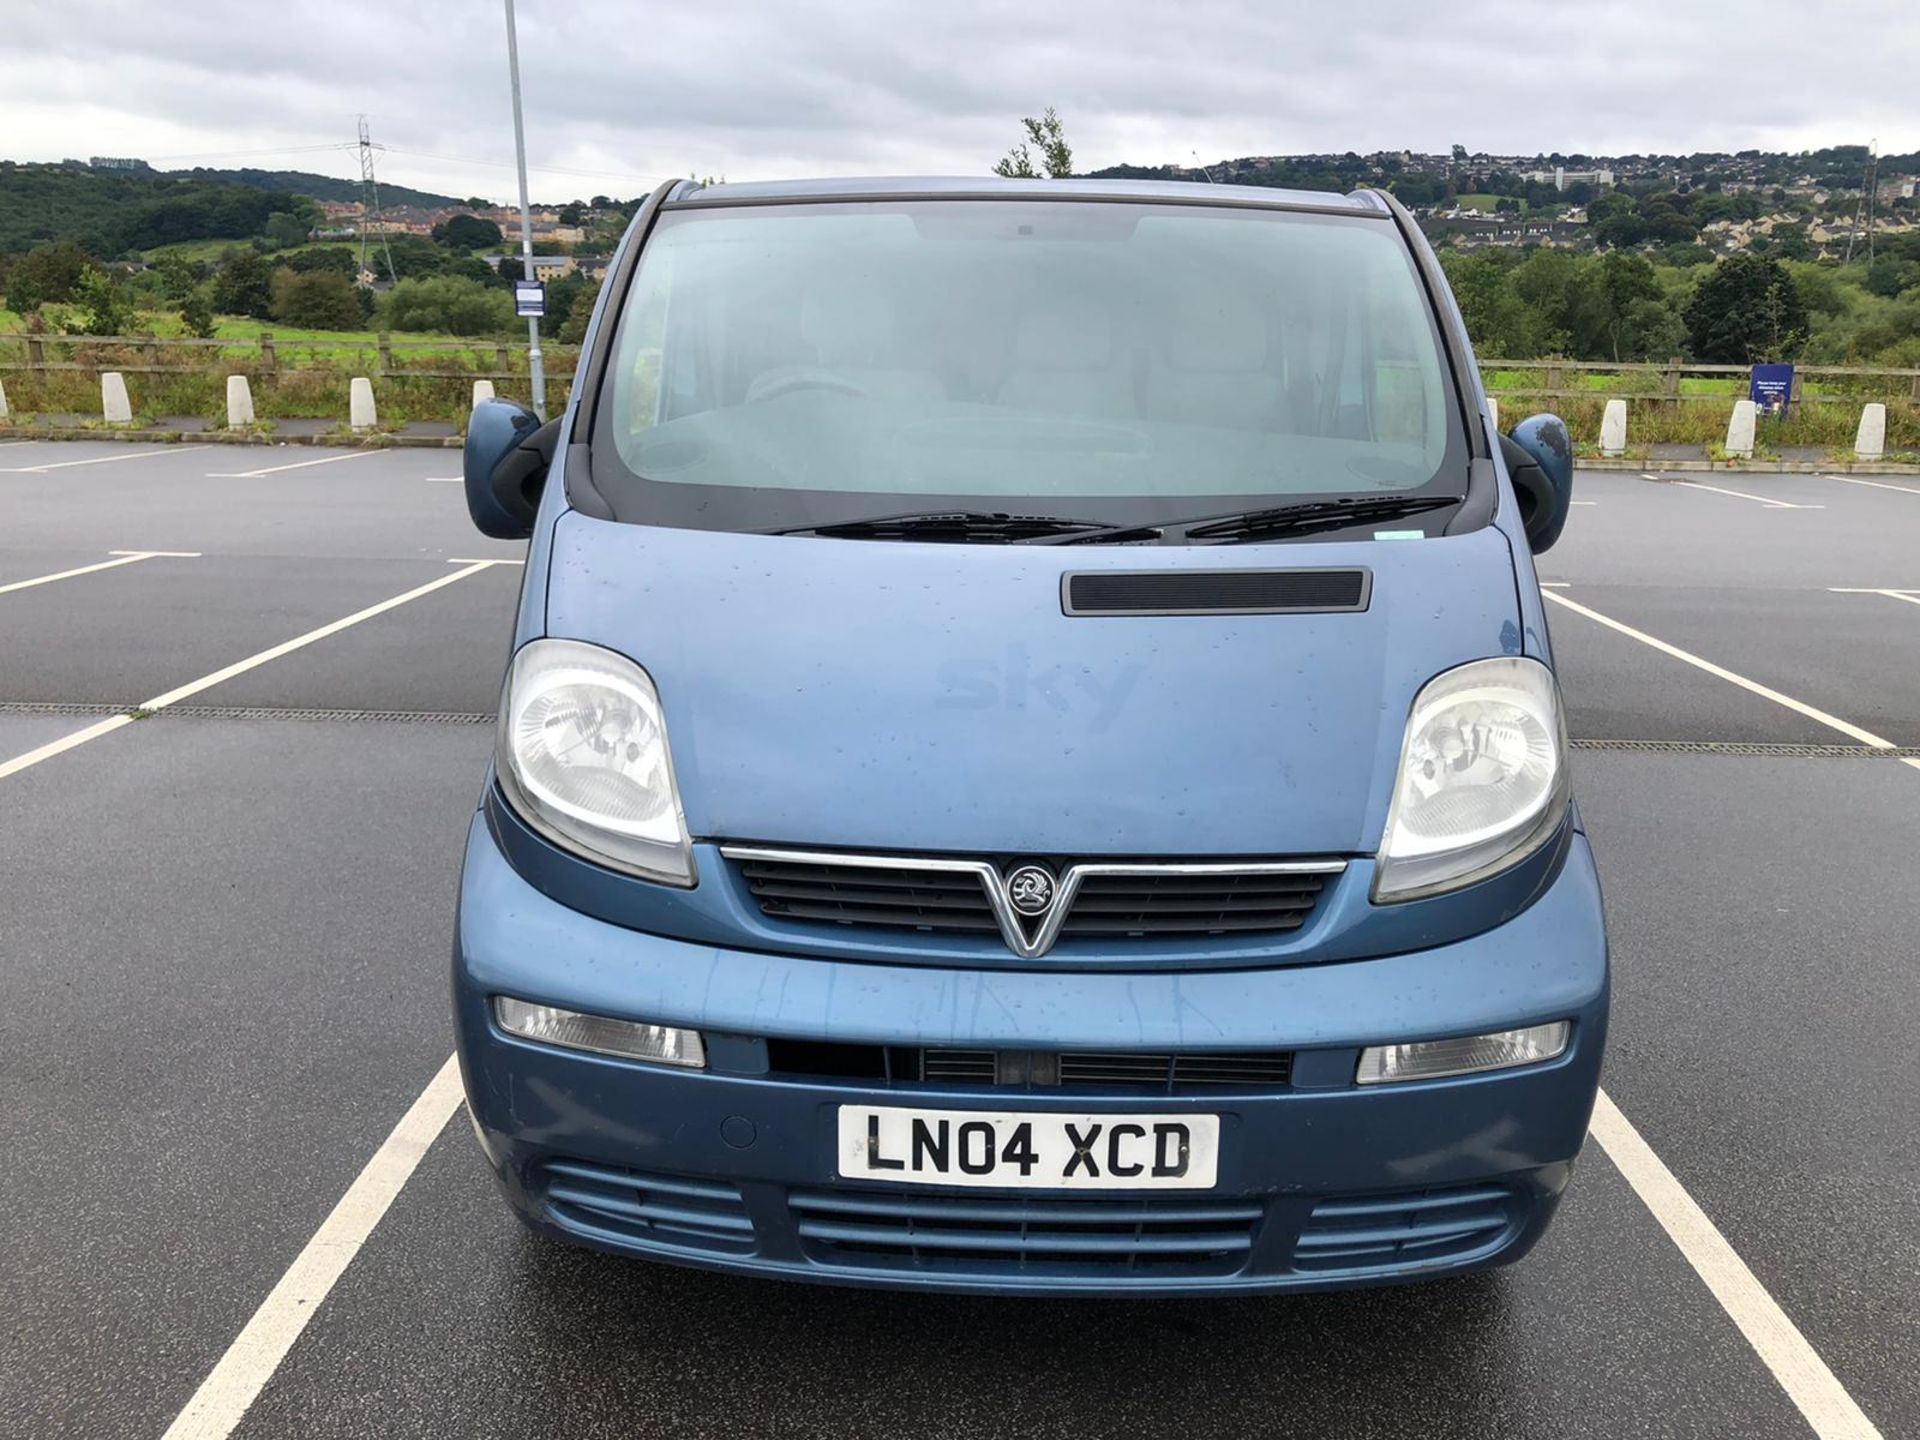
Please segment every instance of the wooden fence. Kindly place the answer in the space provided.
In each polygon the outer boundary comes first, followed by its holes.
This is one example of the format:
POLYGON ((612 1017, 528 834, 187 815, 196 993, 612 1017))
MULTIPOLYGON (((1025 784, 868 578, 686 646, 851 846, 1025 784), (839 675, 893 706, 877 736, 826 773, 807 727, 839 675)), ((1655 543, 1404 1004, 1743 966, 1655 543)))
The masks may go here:
MULTIPOLYGON (((1632 402, 1655 402, 1674 407, 1690 402, 1710 401, 1726 405, 1730 398, 1745 398, 1745 382, 1750 366, 1694 363, 1675 358, 1666 362, 1614 362, 1582 361, 1552 358, 1526 360, 1481 359, 1479 363, 1489 394, 1555 399, 1622 399, 1632 402), (1732 390, 1686 392, 1682 383, 1687 377, 1732 382, 1732 390), (1569 383, 1568 376, 1618 377, 1619 385, 1569 383), (1541 376, 1542 383, 1514 383, 1506 377, 1513 372, 1541 376)), ((1867 400, 1920 402, 1920 369, 1837 366, 1795 365, 1790 404, 1860 403, 1867 400)))
MULTIPOLYGON (((0 334, 0 374, 116 371, 138 375, 237 371, 271 382, 276 375, 301 370, 388 377, 519 382, 528 375, 526 342, 357 335, 281 337, 265 331, 253 339, 118 337, 14 333, 0 334)), ((1700 401, 1725 402, 1744 393, 1748 366, 1685 362, 1603 362, 1550 358, 1519 360, 1491 358, 1479 362, 1490 394, 1550 399, 1621 399, 1674 406, 1700 401), (1689 393, 1682 382, 1690 378, 1729 382, 1727 388, 1689 393)), ((1920 404, 1920 369, 1798 365, 1790 403, 1835 404, 1876 400, 1920 404)), ((578 362, 578 346, 542 344, 548 380, 565 385, 578 362)))
MULTIPOLYGON (((389 334, 286 338, 263 331, 257 338, 241 339, 0 333, 0 373, 114 372, 171 375, 197 371, 225 373, 230 370, 268 379, 291 370, 319 370, 379 377, 515 381, 528 376, 527 343, 481 339, 395 337, 389 334)), ((542 343, 544 367, 549 381, 568 382, 577 362, 578 346, 542 343)))

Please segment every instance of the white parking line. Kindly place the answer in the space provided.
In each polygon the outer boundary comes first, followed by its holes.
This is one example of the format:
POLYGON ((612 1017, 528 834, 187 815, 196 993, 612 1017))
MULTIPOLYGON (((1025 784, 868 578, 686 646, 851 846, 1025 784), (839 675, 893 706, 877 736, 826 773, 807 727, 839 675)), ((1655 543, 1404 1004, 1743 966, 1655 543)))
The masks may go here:
POLYGON ((75 577, 128 565, 155 558, 199 558, 199 552, 110 551, 109 554, 118 558, 32 578, 0 585, 0 595, 75 577))
POLYGON ((222 1440, 233 1431, 460 1104, 462 1093, 456 1057, 450 1056, 381 1145, 168 1428, 162 1440, 222 1440))
POLYGON ((424 478, 427 483, 463 483, 464 476, 432 476, 424 478))
MULTIPOLYGON (((136 709, 145 713, 161 710, 250 670, 501 563, 483 559, 442 577, 289 640, 141 703, 136 709)), ((122 713, 107 718, 1 763, 0 779, 4 779, 134 722, 134 715, 122 713)))
POLYGON ((1821 1440, 1875 1440, 1880 1434, 1835 1375, 1688 1192, 1603 1090, 1598 1096, 1589 1130, 1731 1319, 1821 1440))
POLYGON ((1822 474, 1819 478, 1868 487, 1901 492, 1920 496, 1920 488, 1864 479, 1856 477, 1822 474))
MULTIPOLYGON (((1655 649, 1816 721, 1871 747, 1886 749, 1898 748, 1894 742, 1799 700, 1745 677, 1558 594, 1547 593, 1545 598, 1655 649)), ((1901 763, 1920 770, 1920 758, 1903 758, 1901 763)))
POLYGON ((1905 602, 1920 605, 1920 590, 1908 590, 1887 588, 1829 587, 1830 593, 1854 594, 1871 594, 1905 602))
POLYGON ((494 559, 485 561, 464 557, 452 557, 446 562, 450 564, 469 564, 482 563, 507 566, 524 566, 525 560, 494 559))
POLYGON ((1710 492, 1760 503, 1770 508, 1801 509, 1825 509, 1824 505, 1811 505, 1788 502, 1762 496, 1692 481, 1675 480, 1666 483, 1710 492))
POLYGON ((286 471, 366 458, 383 452, 373 449, 355 451, 242 472, 209 472, 205 478, 258 478, 286 471))
POLYGON ((172 445, 157 449, 121 453, 75 460, 20 467, 0 467, 4 473, 26 473, 39 474, 67 468, 119 462, 162 455, 186 453, 211 447, 205 445, 172 445))

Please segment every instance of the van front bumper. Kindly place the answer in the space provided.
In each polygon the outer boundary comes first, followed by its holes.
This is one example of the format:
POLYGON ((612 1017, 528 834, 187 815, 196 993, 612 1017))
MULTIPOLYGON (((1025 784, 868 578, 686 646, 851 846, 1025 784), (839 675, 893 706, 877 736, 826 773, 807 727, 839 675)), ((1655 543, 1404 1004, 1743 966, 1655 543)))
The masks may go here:
POLYGON ((517 875, 478 815, 467 846, 453 968, 458 1051, 474 1128, 513 1208, 536 1231, 611 1251, 722 1270, 832 1283, 1005 1293, 1188 1294, 1350 1287, 1474 1270, 1519 1259, 1547 1227, 1582 1144, 1598 1081, 1607 1020, 1607 959, 1598 884, 1584 836, 1574 834, 1561 873, 1534 904, 1496 929, 1463 942, 1377 959, 1258 970, 1103 973, 892 966, 723 949, 630 931, 559 905, 517 875), (837 1111, 849 1103, 940 1109, 1220 1116, 1219 1173, 1211 1191, 1073 1193, 851 1184, 836 1176, 837 1111), (1292 1051, 1291 1084, 1265 1093, 1175 1094, 909 1083, 768 1074, 768 1038, 862 1046, 1042 1051, 1292 1051), (1572 1021, 1571 1045, 1553 1062, 1460 1078, 1358 1088, 1352 1076, 1362 1046, 1498 1031, 1559 1020, 1572 1021), (554 1048, 506 1035, 492 1020, 495 995, 700 1031, 708 1043, 709 1069, 676 1069, 554 1048))

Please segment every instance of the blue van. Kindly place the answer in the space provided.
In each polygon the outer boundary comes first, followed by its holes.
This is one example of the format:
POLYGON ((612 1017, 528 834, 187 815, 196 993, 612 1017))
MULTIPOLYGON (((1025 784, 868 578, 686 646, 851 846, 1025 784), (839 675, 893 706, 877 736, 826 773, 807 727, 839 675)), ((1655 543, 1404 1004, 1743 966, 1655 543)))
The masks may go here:
POLYGON ((468 836, 452 966, 458 1047, 474 1129, 513 1209, 539 1234, 648 1259, 806 1281, 1004 1294, 1203 1294, 1353 1286, 1474 1270, 1521 1257, 1549 1224, 1584 1139, 1606 1039, 1608 969, 1600 890, 1568 781, 1568 741, 1531 554, 1553 543, 1568 513, 1572 450, 1551 415, 1498 433, 1443 274, 1393 198, 1144 182, 838 181, 662 187, 640 209, 604 283, 564 412, 549 424, 505 401, 477 408, 466 440, 466 499, 483 532, 530 541, 491 774, 468 836))

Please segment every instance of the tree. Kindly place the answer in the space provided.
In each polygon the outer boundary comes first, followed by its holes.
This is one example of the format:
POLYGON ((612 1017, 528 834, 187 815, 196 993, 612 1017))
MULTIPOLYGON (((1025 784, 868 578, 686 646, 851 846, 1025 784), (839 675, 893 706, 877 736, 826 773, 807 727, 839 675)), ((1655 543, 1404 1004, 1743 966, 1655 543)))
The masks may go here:
POLYGON ((212 338, 216 328, 215 313, 208 287, 202 286, 194 289, 182 300, 180 313, 181 321, 190 334, 199 338, 212 338))
POLYGON ((205 266, 197 262, 191 262, 176 254, 167 254, 154 263, 153 270, 164 297, 176 303, 182 302, 205 277, 205 266))
POLYGON ((467 251, 482 248, 498 248, 503 242, 503 232, 495 222, 471 215, 458 214, 433 227, 432 236, 434 242, 452 250, 467 251))
POLYGON ((271 267, 258 255, 242 252, 229 258, 213 278, 211 302, 220 313, 265 319, 271 316, 271 267))
POLYGON ((278 210, 267 217, 263 233, 275 248, 288 249, 303 245, 308 239, 311 227, 300 215, 278 210))
POLYGON ((92 267, 82 274, 72 293, 72 299, 80 308, 78 315, 64 327, 71 333, 101 336, 122 336, 131 328, 134 316, 131 303, 104 271, 92 267))
POLYGON ((344 330, 357 329, 362 321, 362 309, 355 287, 348 278, 334 271, 320 270, 301 273, 285 266, 274 270, 271 280, 271 317, 278 322, 302 328, 344 330))
POLYGON ((505 292, 459 277, 441 276, 424 279, 404 280, 395 285, 382 301, 381 312, 386 326, 392 330, 438 332, 460 335, 483 335, 506 331, 513 324, 513 304, 505 292))
POLYGON ((1786 358, 1797 352, 1808 337, 1808 310, 1789 272, 1780 262, 1754 254, 1740 254, 1723 261, 1701 280, 1683 313, 1695 358, 1708 362, 1746 364, 1786 358))
POLYGON ((557 213, 557 222, 564 226, 579 226, 585 223, 586 215, 586 208, 582 202, 576 200, 561 207, 557 213))
POLYGON ((343 275, 351 280, 358 277, 358 260, 354 252, 344 247, 335 246, 302 250, 286 258, 284 265, 298 273, 329 271, 343 275))
POLYGON ((575 270, 560 276, 547 284, 545 295, 545 313, 540 322, 541 335, 557 339, 572 313, 576 301, 581 293, 592 288, 586 276, 575 270))
POLYGON ((1445 252, 1441 262, 1467 324, 1469 333, 1480 355, 1504 358, 1526 358, 1548 352, 1550 338, 1542 317, 1516 291, 1512 277, 1519 260, 1512 250, 1488 248, 1467 253, 1445 252))
POLYGON ((1905 290, 1920 283, 1920 263, 1901 259, 1896 256, 1884 255, 1873 260, 1867 270, 1864 285, 1869 292, 1889 299, 1896 298, 1905 290))
POLYGON ((1023 118, 1022 123, 1028 139, 1012 147, 1006 156, 994 166, 994 173, 1004 178, 1069 178, 1072 173, 1072 151, 1064 135, 1063 125, 1053 107, 1048 107, 1041 119, 1023 118), (1035 171, 1031 147, 1038 147, 1042 169, 1035 171))
POLYGON ((43 303, 61 303, 73 298, 76 288, 84 275, 97 269, 92 257, 70 241, 35 246, 16 263, 9 278, 6 293, 6 306, 22 316, 35 310, 43 303))
POLYGON ((1669 329, 1659 329, 1642 302, 1650 302, 1664 315, 1663 293, 1652 264, 1645 257, 1615 251, 1598 259, 1596 294, 1598 322, 1614 361, 1646 357, 1647 330, 1658 329, 1657 338, 1674 333, 1669 329))
POLYGON ((583 342, 586 328, 590 320, 599 292, 599 282, 585 282, 572 298, 567 314, 556 335, 558 342, 566 344, 578 344, 583 342))

